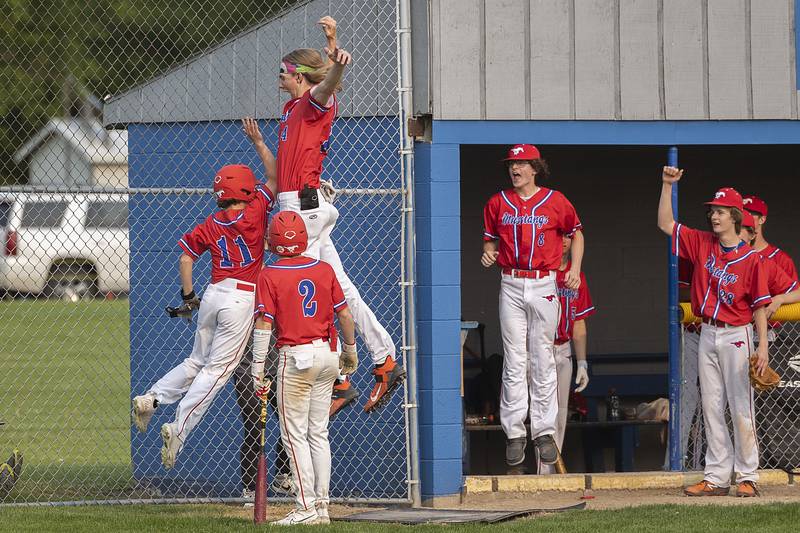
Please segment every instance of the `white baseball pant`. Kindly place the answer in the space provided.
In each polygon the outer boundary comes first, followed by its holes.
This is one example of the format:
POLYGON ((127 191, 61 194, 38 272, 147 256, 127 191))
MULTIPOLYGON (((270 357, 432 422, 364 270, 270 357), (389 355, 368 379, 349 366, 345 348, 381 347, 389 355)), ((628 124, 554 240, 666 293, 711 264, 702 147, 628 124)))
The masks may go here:
POLYGON ((721 327, 703 324, 701 329, 698 361, 701 395, 707 443, 706 462, 704 479, 719 487, 730 486, 731 472, 735 472, 736 482, 749 481, 756 482, 759 457, 757 445, 753 403, 753 392, 749 378, 749 357, 754 351, 752 325, 721 327), (725 418, 726 403, 729 408, 734 430, 734 442, 732 445, 725 418))
POLYGON ((556 275, 552 271, 549 276, 540 279, 518 278, 502 274, 499 302, 499 314, 504 351, 502 387, 500 405, 501 424, 508 439, 526 437, 525 418, 530 415, 531 439, 555 433, 558 408, 556 390, 557 386, 554 341, 560 309, 556 288, 556 275))
POLYGON ((387 330, 382 326, 373 312, 363 300, 358 290, 346 274, 337 251, 331 239, 331 233, 339 216, 338 210, 318 193, 319 208, 301 211, 298 191, 279 192, 280 209, 293 211, 299 213, 305 222, 308 236, 308 249, 303 255, 324 261, 331 265, 341 286, 349 308, 353 316, 357 333, 364 341, 375 365, 383 364, 388 356, 395 356, 395 346, 387 330))
MULTIPOLYGON (((558 411, 556 423, 556 430, 553 436, 559 450, 561 452, 564 439, 568 413, 568 405, 571 387, 573 368, 573 361, 571 349, 571 342, 566 342, 554 347, 555 351, 557 382, 557 391, 558 411)), ((550 465, 539 462, 537 456, 538 474, 555 474, 555 465, 550 465)))
POLYGON ((282 348, 280 352, 277 374, 277 397, 282 441, 290 460, 295 488, 297 509, 306 510, 314 509, 315 502, 328 502, 331 470, 331 455, 328 434, 329 413, 333 383, 339 372, 339 360, 337 352, 332 352, 328 343, 322 340, 316 340, 309 344, 282 348))
POLYGON ((197 318, 197 325, 192 352, 182 363, 171 370, 151 387, 149 392, 153 393, 160 404, 172 404, 180 399, 176 412, 177 434, 181 442, 185 442, 188 435, 199 422, 220 389, 225 386, 242 357, 253 326, 253 311, 255 304, 255 284, 229 278, 214 284, 210 284, 203 294, 197 318), (237 285, 251 290, 236 289, 237 285))

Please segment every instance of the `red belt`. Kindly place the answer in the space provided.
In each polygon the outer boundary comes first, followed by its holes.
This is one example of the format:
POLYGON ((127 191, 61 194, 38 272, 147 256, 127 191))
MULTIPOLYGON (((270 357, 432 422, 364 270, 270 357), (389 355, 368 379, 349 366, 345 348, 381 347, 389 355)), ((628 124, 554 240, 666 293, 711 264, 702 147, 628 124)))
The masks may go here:
POLYGON ((502 269, 502 273, 517 278, 522 278, 539 279, 547 277, 551 274, 549 270, 530 270, 514 269, 506 267, 502 269))
POLYGON ((255 292, 255 286, 248 284, 241 283, 237 283, 236 285, 236 289, 248 292, 255 292))
POLYGON ((717 320, 710 318, 705 318, 705 316, 702 320, 703 324, 711 325, 717 327, 730 327, 731 325, 722 321, 717 320))

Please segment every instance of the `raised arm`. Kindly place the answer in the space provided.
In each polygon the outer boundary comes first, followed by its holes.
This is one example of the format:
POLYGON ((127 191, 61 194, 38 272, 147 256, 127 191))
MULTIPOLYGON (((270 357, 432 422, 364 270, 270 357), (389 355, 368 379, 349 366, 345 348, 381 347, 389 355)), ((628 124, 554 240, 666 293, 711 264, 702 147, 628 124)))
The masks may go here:
POLYGON ((332 63, 331 67, 322 82, 311 89, 313 98, 319 103, 323 105, 327 105, 329 100, 339 85, 343 76, 345 67, 351 63, 352 59, 350 53, 337 47, 332 49, 326 47, 325 52, 332 63))
POLYGON ((665 233, 671 237, 675 223, 672 206, 672 192, 673 184, 680 180, 684 170, 674 167, 664 166, 662 173, 662 187, 658 210, 658 227, 665 233))
MULTIPOLYGON (((333 50, 337 48, 337 24, 336 20, 329 16, 324 16, 316 23, 321 26, 327 41, 327 47, 329 50, 333 50)), ((329 57, 327 63, 329 66, 332 62, 329 57)))
POLYGON ((258 120, 246 116, 242 121, 243 130, 253 144, 263 164, 267 179, 265 186, 269 189, 273 196, 277 195, 277 168, 276 159, 265 143, 257 121, 258 120))

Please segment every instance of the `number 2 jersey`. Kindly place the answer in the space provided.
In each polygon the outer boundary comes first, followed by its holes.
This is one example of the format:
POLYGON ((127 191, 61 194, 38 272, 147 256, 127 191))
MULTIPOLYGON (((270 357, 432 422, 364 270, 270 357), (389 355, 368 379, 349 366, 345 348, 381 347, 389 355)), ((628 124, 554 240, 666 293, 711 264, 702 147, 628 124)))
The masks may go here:
POLYGON ((278 330, 277 347, 303 345, 317 339, 329 339, 332 349, 335 349, 336 331, 334 324, 334 313, 343 310, 347 305, 342 289, 331 266, 323 261, 303 256, 282 258, 273 264, 266 265, 257 280, 256 293, 256 317, 260 316, 267 322, 273 323, 278 330))
POLYGON ((673 230, 672 241, 673 253, 692 262, 691 297, 692 310, 695 316, 718 320, 734 326, 742 326, 751 322, 754 309, 767 305, 771 302, 768 274, 762 263, 760 254, 744 243, 730 251, 723 250, 716 236, 711 232, 695 230, 676 222, 673 230))
POLYGON ((211 283, 217 283, 227 278, 231 278, 255 284, 263 263, 265 234, 267 230, 269 212, 273 209, 274 198, 268 189, 262 185, 257 185, 254 199, 250 201, 243 210, 223 210, 215 213, 207 218, 179 240, 179 245, 187 255, 196 260, 208 249, 211 255, 211 283))

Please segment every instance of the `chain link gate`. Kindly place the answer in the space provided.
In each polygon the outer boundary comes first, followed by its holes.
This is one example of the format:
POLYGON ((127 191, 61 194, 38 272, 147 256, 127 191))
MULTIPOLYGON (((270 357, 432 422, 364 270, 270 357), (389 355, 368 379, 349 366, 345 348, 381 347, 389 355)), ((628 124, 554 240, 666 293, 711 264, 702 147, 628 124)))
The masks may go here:
MULTIPOLYGON (((101 501, 226 501, 242 499, 240 452, 246 431, 231 379, 187 441, 173 472, 160 466, 158 427, 174 416, 174 405, 158 410, 145 436, 130 427, 130 397, 142 392, 190 352, 195 326, 165 316, 164 307, 178 301, 177 239, 215 209, 209 186, 213 171, 225 163, 246 162, 263 178, 262 166, 233 113, 225 120, 165 123, 148 116, 122 130, 104 129, 101 96, 122 93, 178 65, 187 64, 276 19, 286 33, 300 24, 304 30, 289 40, 294 47, 321 48, 325 36, 309 28, 327 13, 338 19, 340 45, 354 52, 354 65, 345 75, 341 100, 351 112, 334 123, 324 174, 341 192, 335 203, 341 215, 332 236, 348 274, 395 341, 399 363, 405 364, 406 332, 403 210, 407 201, 400 160, 395 2, 373 0, 207 2, 202 11, 193 3, 136 1, 90 4, 75 1, 17 3, 0 35, 11 60, 2 68, 4 81, 16 80, 3 99, 0 126, 0 288, 1 361, 0 402, 0 461, 19 449, 22 469, 10 491, 0 486, 0 502, 7 504, 101 501), (365 35, 384 34, 387 47, 376 49, 365 35), (377 115, 370 110, 391 107, 392 114, 377 115)), ((333 456, 331 497, 356 501, 409 500, 408 393, 405 384, 381 411, 367 417, 360 409, 372 386, 371 363, 364 343, 358 340, 362 363, 353 381, 361 393, 361 401, 332 420, 330 436, 333 456)), ((143 105, 162 109, 187 95, 216 91, 214 83, 178 94, 151 90, 142 97, 143 105)), ((267 425, 268 478, 272 481, 279 469, 274 450, 280 432, 272 410, 267 425)), ((259 120, 267 145, 277 154, 277 119, 259 120)), ((208 254, 195 264, 195 288, 209 283, 208 254)), ((267 44, 278 61, 288 41, 282 33, 267 44)), ((269 102, 268 116, 278 116, 283 99, 269 102)))
MULTIPOLYGON (((754 393, 754 410, 761 469, 777 469, 796 472, 800 466, 800 346, 800 305, 783 306, 776 315, 780 321, 778 327, 770 330, 770 345, 769 349, 770 365, 781 377, 780 385, 771 392, 754 393)), ((682 361, 683 383, 681 391, 681 442, 684 471, 703 471, 705 464, 706 442, 698 377, 697 358, 699 338, 699 327, 695 324, 682 324, 682 361)), ((729 410, 725 409, 729 433, 734 435, 729 410)))

